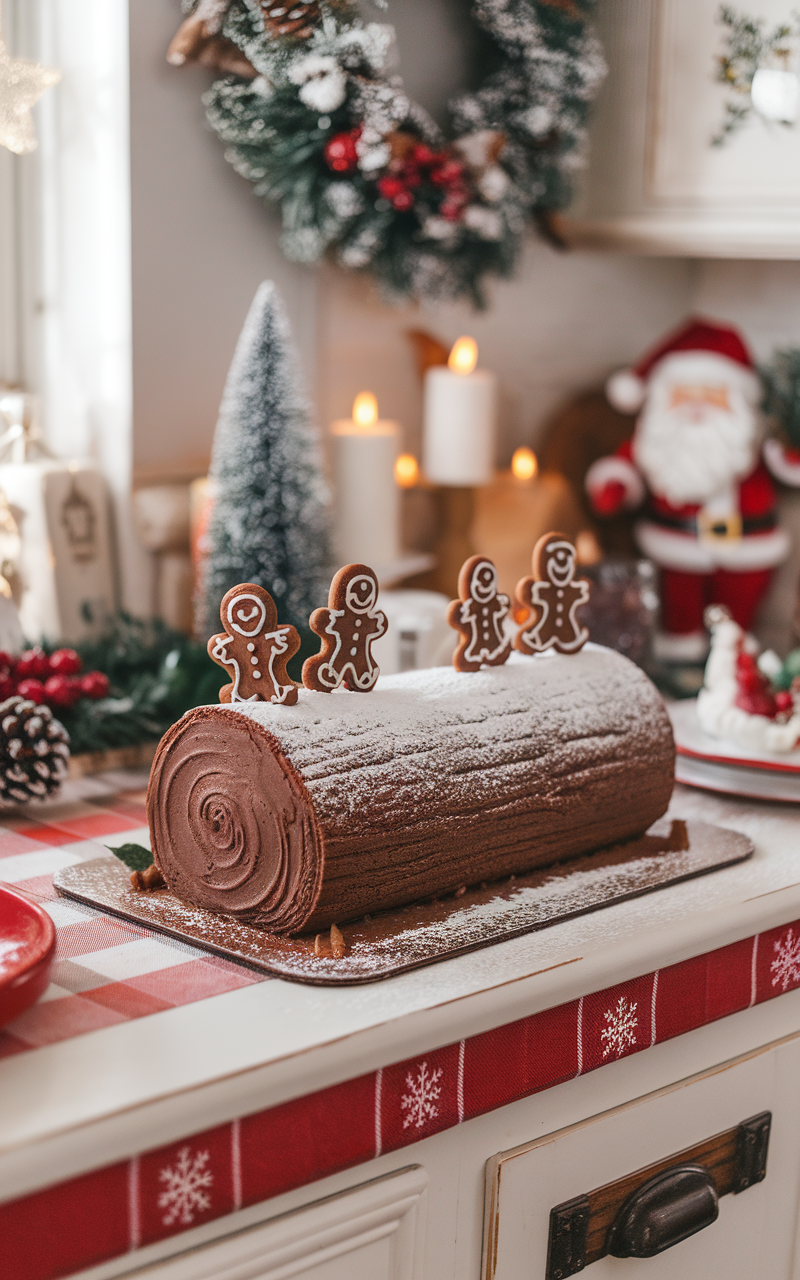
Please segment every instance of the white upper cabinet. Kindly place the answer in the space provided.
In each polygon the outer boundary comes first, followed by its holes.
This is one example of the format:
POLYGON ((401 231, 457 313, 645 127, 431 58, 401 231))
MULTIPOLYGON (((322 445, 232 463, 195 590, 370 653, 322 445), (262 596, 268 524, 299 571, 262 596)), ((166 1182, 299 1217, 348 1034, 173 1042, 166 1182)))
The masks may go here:
MULTIPOLYGON (((598 25, 609 65, 609 77, 597 103, 592 130, 591 152, 581 194, 570 216, 569 237, 572 243, 644 253, 713 257, 800 258, 800 123, 789 126, 766 120, 756 112, 720 146, 711 145, 723 122, 730 91, 715 79, 716 59, 726 48, 726 31, 717 20, 719 0, 599 0, 598 25)), ((733 7, 749 17, 764 19, 768 30, 792 20, 793 0, 742 0, 733 7)), ((790 68, 798 71, 796 42, 790 68)))

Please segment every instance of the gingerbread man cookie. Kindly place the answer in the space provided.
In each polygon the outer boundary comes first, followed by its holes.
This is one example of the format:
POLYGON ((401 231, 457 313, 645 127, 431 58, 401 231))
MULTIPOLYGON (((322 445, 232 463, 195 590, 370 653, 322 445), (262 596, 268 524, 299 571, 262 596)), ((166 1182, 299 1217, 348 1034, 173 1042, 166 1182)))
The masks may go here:
POLYGON ((267 701, 287 705, 296 703, 299 689, 286 672, 286 663, 300 648, 300 637, 292 625, 278 626, 276 606, 270 594, 260 586, 248 583, 235 586, 224 595, 220 608, 220 620, 225 630, 208 641, 209 656, 233 676, 232 682, 220 689, 219 702, 267 701))
POLYGON ((562 653, 577 653, 589 638, 588 629, 580 625, 576 617, 577 607, 589 600, 589 583, 582 579, 575 581, 576 555, 575 547, 561 533, 549 532, 539 539, 533 551, 533 576, 521 579, 516 588, 516 600, 530 614, 517 634, 514 643, 516 649, 524 653, 533 654, 552 648, 562 653))
POLYGON ((331 692, 341 687, 354 691, 367 692, 374 687, 380 671, 371 653, 372 643, 387 631, 387 617, 377 608, 378 582, 373 570, 364 564, 350 564, 339 570, 331 582, 328 607, 315 610, 310 617, 309 626, 323 641, 321 652, 305 661, 303 668, 303 682, 306 687, 321 692, 331 692))
POLYGON ((460 571, 458 583, 459 599, 450 603, 448 611, 448 624, 460 633, 457 647, 453 657, 453 664, 456 670, 467 672, 478 671, 481 667, 500 665, 506 662, 511 649, 511 641, 505 637, 503 623, 510 609, 509 597, 498 592, 498 581, 496 568, 493 562, 485 557, 476 555, 467 560, 460 571))

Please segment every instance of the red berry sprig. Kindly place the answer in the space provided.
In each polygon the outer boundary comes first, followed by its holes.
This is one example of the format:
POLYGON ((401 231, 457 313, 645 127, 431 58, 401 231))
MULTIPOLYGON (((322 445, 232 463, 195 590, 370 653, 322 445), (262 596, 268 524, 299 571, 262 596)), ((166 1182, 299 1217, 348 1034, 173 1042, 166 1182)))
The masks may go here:
MULTIPOLYGON (((407 144, 390 161, 384 174, 378 178, 376 185, 380 196, 399 212, 409 212, 415 204, 421 187, 427 185, 427 198, 438 210, 439 215, 450 221, 458 221, 471 197, 467 169, 462 161, 448 151, 434 151, 425 144, 405 139, 407 144)), ((361 126, 335 134, 327 141, 323 150, 323 157, 328 168, 338 174, 353 174, 358 166, 358 143, 362 130, 361 126)))
POLYGON ((21 680, 28 678, 39 679, 46 677, 50 674, 50 666, 48 657, 40 647, 36 646, 24 652, 13 664, 11 668, 16 679, 21 680))
POLYGON ((438 213, 448 221, 456 221, 461 218, 462 209, 471 201, 465 166, 462 162, 446 152, 433 152, 426 144, 418 143, 390 162, 387 173, 377 181, 378 192, 398 211, 405 212, 413 207, 418 189, 425 184, 434 189, 428 193, 436 199, 441 192, 438 213))
POLYGON ((70 708, 83 698, 100 699, 108 696, 110 688, 108 677, 103 672, 95 671, 82 674, 82 661, 75 650, 68 648, 58 649, 48 656, 41 647, 37 646, 26 651, 19 658, 0 650, 0 701, 16 694, 37 704, 46 704, 54 709, 64 710, 70 708))
POLYGON ((84 674, 80 682, 81 694, 92 699, 101 699, 108 696, 110 687, 109 679, 105 674, 99 671, 95 671, 84 674))
POLYGON ((357 143, 362 131, 359 127, 354 129, 334 135, 327 141, 323 151, 323 155, 326 163, 331 170, 336 173, 347 174, 356 171, 358 160, 357 143))

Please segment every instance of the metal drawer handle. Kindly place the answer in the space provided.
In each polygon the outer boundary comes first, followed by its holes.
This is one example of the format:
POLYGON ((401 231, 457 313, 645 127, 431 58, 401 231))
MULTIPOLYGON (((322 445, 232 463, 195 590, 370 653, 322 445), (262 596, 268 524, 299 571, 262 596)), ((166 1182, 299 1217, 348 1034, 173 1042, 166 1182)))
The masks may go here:
POLYGON ((710 1225, 718 1218, 720 1196, 740 1193, 765 1178, 772 1114, 766 1111, 659 1162, 555 1206, 550 1215, 546 1280, 565 1280, 606 1255, 643 1258, 654 1256, 710 1225))
POLYGON ((706 1168, 696 1164, 679 1164, 656 1175, 637 1189, 625 1202, 616 1217, 609 1233, 607 1251, 613 1256, 643 1258, 652 1257, 677 1244, 713 1223, 719 1215, 719 1199, 714 1181, 706 1168))

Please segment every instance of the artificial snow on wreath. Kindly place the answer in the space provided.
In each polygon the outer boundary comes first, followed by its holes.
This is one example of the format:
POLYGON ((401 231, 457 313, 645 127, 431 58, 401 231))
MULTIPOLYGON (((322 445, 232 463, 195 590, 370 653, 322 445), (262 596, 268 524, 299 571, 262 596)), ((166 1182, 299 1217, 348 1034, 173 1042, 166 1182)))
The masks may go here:
POLYGON ((424 110, 409 99, 392 67, 394 31, 390 25, 363 21, 349 0, 317 0, 291 5, 278 0, 183 0, 189 15, 170 46, 169 59, 176 65, 193 59, 227 72, 204 97, 209 122, 226 146, 226 157, 262 197, 280 203, 283 222, 282 249, 291 260, 311 264, 327 253, 343 267, 372 272, 394 296, 448 300, 465 295, 481 303, 484 277, 512 273, 530 217, 542 224, 571 201, 573 174, 584 163, 588 108, 606 73, 602 50, 588 22, 596 0, 473 0, 473 17, 496 48, 495 70, 476 92, 462 95, 451 104, 454 135, 448 140, 424 110))

